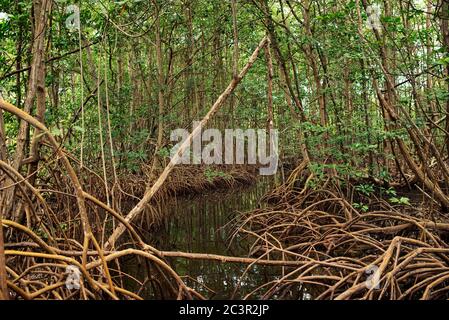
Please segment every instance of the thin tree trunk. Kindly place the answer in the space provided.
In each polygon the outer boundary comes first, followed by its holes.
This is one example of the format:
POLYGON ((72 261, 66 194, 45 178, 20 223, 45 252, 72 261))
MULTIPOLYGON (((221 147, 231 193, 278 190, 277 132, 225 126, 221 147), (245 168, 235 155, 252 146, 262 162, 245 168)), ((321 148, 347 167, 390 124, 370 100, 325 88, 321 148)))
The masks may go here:
MULTIPOLYGON (((449 54, 449 0, 442 0, 441 11, 441 29, 443 46, 447 54, 449 54)), ((446 97, 446 131, 449 132, 449 97, 446 97)), ((449 93, 449 63, 446 63, 446 80, 447 90, 449 93)), ((446 134, 446 149, 449 155, 449 134, 446 134)))
MULTIPOLYGON (((238 71, 239 51, 239 47, 237 17, 237 0, 231 0, 232 19, 233 31, 233 45, 232 68, 232 75, 234 78, 238 76, 238 71)), ((231 123, 234 128, 235 122, 235 111, 237 107, 238 101, 234 94, 231 97, 231 123)))
POLYGON ((157 139, 153 162, 151 169, 151 175, 157 167, 157 152, 162 144, 164 128, 164 116, 165 102, 164 91, 165 84, 163 70, 163 65, 162 46, 160 24, 160 9, 154 0, 154 4, 156 8, 155 33, 156 43, 156 53, 158 80, 158 126, 157 139))
POLYGON ((7 288, 7 279, 6 266, 6 262, 4 252, 4 245, 3 230, 2 219, 2 215, 0 212, 0 300, 9 300, 9 296, 7 288))
MULTIPOLYGON (((428 106, 428 110, 431 115, 430 116, 433 122, 437 121, 437 117, 435 101, 431 95, 433 88, 433 80, 432 76, 429 71, 426 75, 427 97, 428 106)), ((428 69, 432 66, 429 63, 433 51, 432 48, 432 38, 429 34, 426 41, 426 65, 428 69)), ((426 29, 429 30, 432 28, 431 22, 432 14, 432 0, 428 0, 427 8, 426 21, 426 29)), ((430 121, 428 124, 430 133, 432 132, 433 125, 430 121)))
MULTIPOLYGON (((7 162, 7 148, 6 144, 7 140, 6 139, 6 134, 4 121, 3 114, 3 110, 0 110, 0 160, 7 162)), ((1 92, 0 95, 0 99, 3 99, 1 95, 1 92)))
MULTIPOLYGON (((271 45, 274 51, 274 55, 277 61, 280 68, 281 74, 281 79, 284 83, 285 87, 285 94, 290 96, 299 112, 299 117, 296 111, 293 107, 290 101, 287 96, 287 102, 289 106, 293 116, 302 121, 306 122, 307 120, 302 103, 300 99, 295 93, 292 86, 290 76, 287 70, 286 64, 279 47, 272 17, 269 9, 267 0, 261 0, 264 15, 265 15, 267 29, 271 45)), ((299 142, 302 156, 304 161, 308 163, 310 162, 310 153, 307 146, 306 139, 307 137, 301 131, 299 135, 299 142)))
MULTIPOLYGON (((318 98, 319 111, 320 117, 320 123, 324 128, 327 124, 327 115, 325 103, 324 94, 321 83, 315 51, 312 45, 309 43, 304 46, 304 50, 310 64, 315 84, 316 94, 318 98)), ((307 37, 308 36, 310 40, 314 37, 312 31, 310 24, 310 14, 309 16, 310 5, 309 0, 305 0, 302 5, 303 17, 304 20, 303 24, 305 28, 307 37)))
POLYGON ((272 97, 273 91, 272 83, 273 77, 273 67, 271 54, 270 49, 270 45, 268 41, 267 44, 264 48, 266 58, 267 66, 267 132, 271 132, 273 128, 273 95, 272 97))
MULTIPOLYGON (((45 38, 47 26, 47 19, 51 6, 52 1, 46 0, 36 0, 33 2, 34 20, 34 40, 32 48, 32 55, 33 55, 28 85, 28 91, 26 97, 23 111, 30 114, 36 97, 36 92, 38 92, 38 112, 45 108, 45 93, 44 82, 41 77, 45 77, 44 64, 45 66, 45 38)), ((19 172, 26 149, 27 135, 29 124, 21 119, 20 123, 16 143, 15 157, 12 163, 12 167, 19 172)), ((4 213, 6 217, 10 217, 13 208, 15 188, 14 185, 5 192, 6 205, 4 213)), ((5 185, 11 184, 11 180, 7 178, 5 185)))

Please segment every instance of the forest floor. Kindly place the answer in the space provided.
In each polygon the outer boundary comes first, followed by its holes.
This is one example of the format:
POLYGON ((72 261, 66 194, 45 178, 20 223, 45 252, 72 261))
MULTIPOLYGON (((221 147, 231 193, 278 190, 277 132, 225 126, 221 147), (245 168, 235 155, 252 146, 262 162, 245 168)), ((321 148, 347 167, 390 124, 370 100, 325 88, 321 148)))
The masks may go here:
POLYGON ((301 266, 285 268, 276 280, 268 282, 251 293, 246 298, 257 296, 266 299, 283 299, 300 285, 304 293, 315 299, 441 299, 447 298, 448 243, 449 219, 429 195, 423 195, 418 185, 411 185, 411 189, 404 187, 391 188, 354 181, 349 182, 332 175, 327 176, 320 184, 311 187, 309 173, 295 169, 287 181, 261 198, 269 205, 248 212, 241 216, 237 225, 237 232, 252 239, 252 258, 297 261, 301 266))

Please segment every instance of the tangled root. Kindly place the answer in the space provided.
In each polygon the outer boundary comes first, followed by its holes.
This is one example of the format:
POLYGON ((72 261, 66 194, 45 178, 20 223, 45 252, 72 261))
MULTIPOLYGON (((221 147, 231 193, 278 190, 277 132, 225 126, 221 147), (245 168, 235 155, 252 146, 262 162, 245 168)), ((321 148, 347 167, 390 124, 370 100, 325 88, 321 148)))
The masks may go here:
MULTIPOLYGON (((83 195, 86 202, 86 212, 90 221, 98 222, 87 226, 80 221, 79 210, 76 205, 73 187, 64 183, 65 179, 58 179, 60 189, 36 189, 26 179, 4 162, 0 161, 0 178, 4 181, 7 175, 17 187, 14 200, 17 210, 25 212, 25 216, 19 217, 20 223, 9 219, 0 219, 4 231, 7 283, 11 298, 31 300, 38 299, 143 299, 138 294, 144 286, 156 288, 153 293, 154 298, 185 299, 204 298, 185 285, 183 281, 164 260, 158 250, 144 243, 131 225, 126 224, 131 237, 131 242, 122 246, 126 248, 104 251, 100 241, 108 231, 106 226, 114 219, 118 223, 123 222, 121 215, 109 206, 83 190, 83 195), (121 271, 121 261, 131 257, 136 257, 141 260, 146 273, 145 281, 140 281, 121 271), (138 287, 136 291, 130 291, 128 287, 138 287)), ((4 195, 9 186, 5 186, 0 193, 0 200, 5 201, 4 195)))
POLYGON ((0 223, 2 240, 0 250, 1 259, 0 278, 2 290, 7 287, 11 297, 27 299, 141 299, 140 295, 127 290, 126 283, 131 280, 138 283, 142 287, 148 283, 152 284, 155 292, 168 291, 167 298, 180 299, 203 298, 198 293, 187 287, 173 269, 164 261, 160 252, 143 241, 130 223, 125 220, 120 212, 116 210, 114 204, 105 203, 89 193, 89 181, 84 170, 73 167, 74 159, 63 149, 44 125, 28 114, 6 102, 0 101, 0 107, 19 117, 44 133, 45 144, 49 149, 41 151, 46 160, 29 176, 25 177, 7 163, 0 160, 0 223), (120 259, 127 256, 137 256, 145 262, 147 279, 142 283, 121 271, 120 259), (118 224, 124 225, 130 236, 130 243, 121 245, 125 248, 113 248, 109 251, 105 251, 103 245, 106 236, 118 224), (35 183, 29 181, 32 176, 35 183))
POLYGON ((329 178, 321 189, 298 188, 291 180, 266 196, 265 201, 271 203, 268 207, 255 210, 240 217, 237 231, 251 239, 252 244, 250 254, 260 259, 271 259, 301 262, 301 267, 285 267, 277 279, 261 286, 246 296, 246 298, 259 297, 266 299, 292 297, 302 299, 395 299, 449 299, 449 247, 447 242, 449 233, 448 219, 440 214, 431 220, 425 217, 421 209, 409 206, 393 207, 381 199, 372 205, 368 212, 356 209, 348 199, 346 191, 350 188, 354 196, 354 190, 350 185, 343 192, 340 184, 329 178))

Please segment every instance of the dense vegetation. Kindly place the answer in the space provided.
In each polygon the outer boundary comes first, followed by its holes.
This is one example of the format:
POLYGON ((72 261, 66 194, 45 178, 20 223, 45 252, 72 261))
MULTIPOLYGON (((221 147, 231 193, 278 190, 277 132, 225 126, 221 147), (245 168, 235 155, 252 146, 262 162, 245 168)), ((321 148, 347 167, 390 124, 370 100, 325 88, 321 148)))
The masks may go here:
MULTIPOLYGON (((202 298, 200 294, 188 287, 162 258, 174 253, 159 251, 144 242, 134 228, 144 208, 153 212, 154 220, 164 214, 162 201, 174 193, 253 181, 251 168, 231 166, 182 166, 173 168, 170 163, 170 131, 181 127, 191 130, 193 121, 200 120, 212 128, 278 128, 280 160, 294 164, 290 177, 265 198, 272 206, 241 217, 235 231, 254 238, 254 246, 266 246, 257 263, 289 266, 296 270, 282 276, 286 287, 266 287, 259 297, 283 297, 282 290, 297 283, 320 283, 313 296, 321 298, 417 298, 447 298, 449 263, 439 254, 447 254, 449 195, 449 0, 303 0, 203 0, 83 0, 0 0, 0 222, 0 298, 9 297, 9 291, 22 298, 140 298, 109 273, 109 269, 119 269, 119 257, 136 254, 146 260, 151 280, 165 273, 163 286, 172 298, 202 298), (67 291, 61 281, 61 269, 65 264, 77 265, 86 280, 79 294, 67 291), (379 264, 383 290, 362 292, 360 278, 371 264, 379 264), (45 281, 32 281, 32 268, 54 274, 45 281), (413 211, 410 197, 400 193, 405 188, 421 193, 413 211), (121 243, 118 238, 127 230, 129 242, 121 243), (416 278, 400 272, 414 269, 416 278), (267 251, 272 253, 273 263, 266 260, 267 251), (131 211, 126 204, 135 199, 131 211), (211 118, 204 118, 212 108, 211 118)), ((242 262, 255 263, 254 257, 234 258, 242 262)), ((198 253, 194 258, 209 258, 198 253)))

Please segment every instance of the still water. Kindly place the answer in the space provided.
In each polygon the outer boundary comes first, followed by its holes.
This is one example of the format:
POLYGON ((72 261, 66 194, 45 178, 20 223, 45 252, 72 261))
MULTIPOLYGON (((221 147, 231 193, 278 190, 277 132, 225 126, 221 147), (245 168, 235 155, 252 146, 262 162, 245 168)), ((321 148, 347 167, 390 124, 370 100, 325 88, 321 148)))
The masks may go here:
MULTIPOLYGON (((247 257, 250 244, 242 238, 235 238, 231 243, 229 240, 235 230, 227 224, 240 213, 259 207, 259 199, 274 186, 274 178, 261 178, 253 185, 227 190, 213 191, 198 195, 173 199, 163 207, 167 218, 158 229, 144 234, 146 241, 161 250, 216 254, 243 257, 247 257)), ((236 299, 241 298, 259 286, 274 279, 280 272, 279 267, 267 266, 252 266, 242 279, 241 275, 247 270, 247 264, 230 263, 202 260, 192 260, 181 258, 168 258, 168 262, 180 276, 185 276, 184 279, 187 284, 208 298, 217 299, 236 299)), ((136 267, 132 272, 137 278, 141 278, 136 267)))

